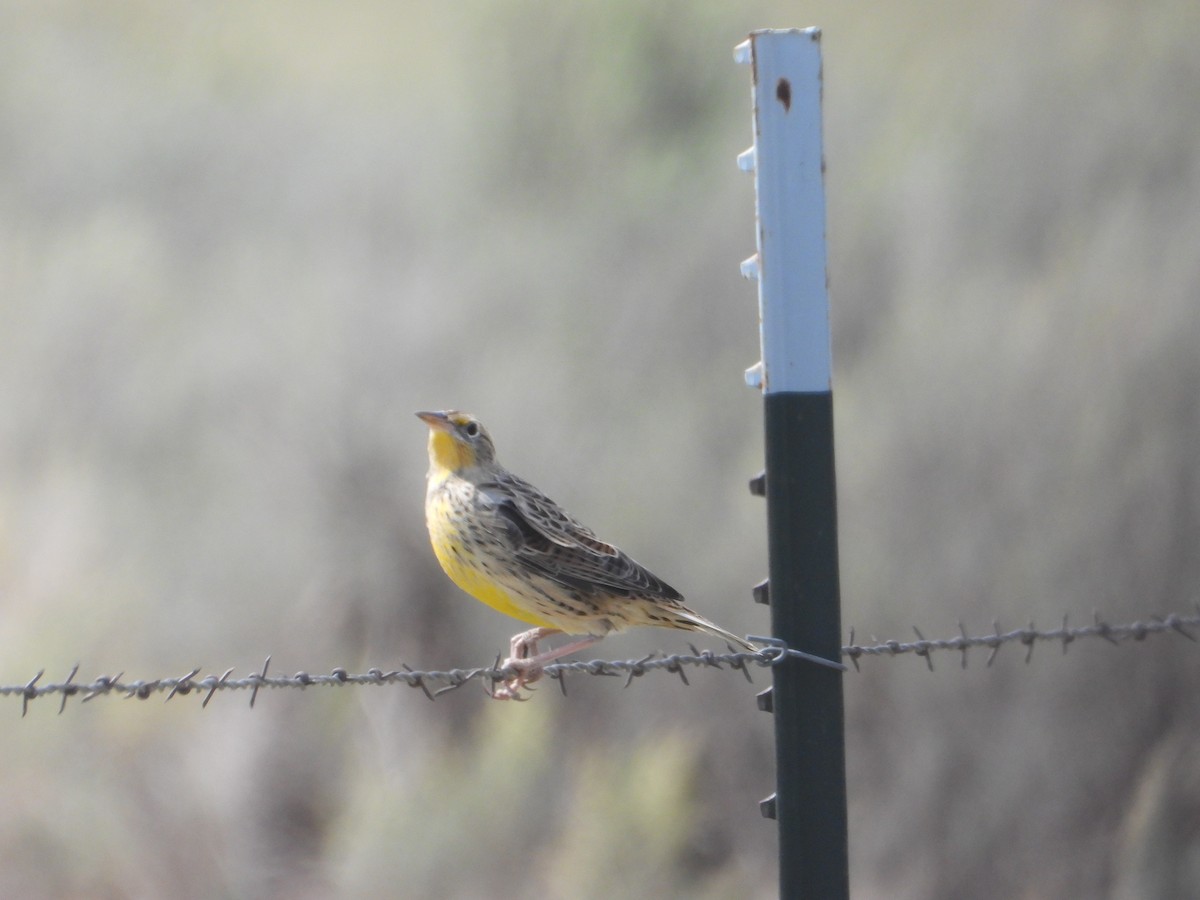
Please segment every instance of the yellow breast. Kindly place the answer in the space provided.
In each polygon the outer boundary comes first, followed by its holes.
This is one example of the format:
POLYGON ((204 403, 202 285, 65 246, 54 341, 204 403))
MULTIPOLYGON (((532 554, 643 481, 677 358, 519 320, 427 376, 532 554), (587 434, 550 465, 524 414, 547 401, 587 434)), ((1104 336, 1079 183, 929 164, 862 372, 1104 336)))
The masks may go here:
POLYGON ((455 584, 472 596, 500 612, 527 623, 542 627, 554 627, 552 623, 536 614, 532 605, 517 593, 505 587, 498 578, 503 578, 502 565, 497 559, 488 557, 480 546, 479 535, 467 538, 471 528, 469 498, 443 478, 439 480, 432 476, 426 502, 426 520, 434 552, 443 569, 455 584))

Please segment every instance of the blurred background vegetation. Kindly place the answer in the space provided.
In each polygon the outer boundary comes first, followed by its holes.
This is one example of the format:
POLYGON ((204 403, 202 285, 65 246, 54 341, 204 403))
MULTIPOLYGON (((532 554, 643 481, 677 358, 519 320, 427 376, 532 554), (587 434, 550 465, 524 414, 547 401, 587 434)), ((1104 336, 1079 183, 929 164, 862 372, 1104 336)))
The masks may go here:
MULTIPOLYGON (((763 511, 745 481, 761 464, 761 408, 740 375, 757 357, 755 298, 737 265, 752 249, 752 181, 733 167, 749 140, 749 74, 730 52, 752 27, 822 25, 845 624, 882 638, 1008 627, 1187 610, 1198 595, 1200 520, 1200 7, 1191 0, 863 4, 551 2, 176 4, 6 1, 0 4, 0 681, 124 671, 130 678, 257 667, 269 652, 276 670, 487 664, 516 626, 461 595, 437 570, 421 523, 426 434, 413 409, 463 407, 488 422, 505 461, 682 590, 698 609, 742 634, 768 627, 748 588, 765 574, 763 511)), ((0 795, 0 895, 30 898, 216 897, 773 896, 775 836, 755 804, 772 789, 771 728, 741 677, 697 672, 689 689, 670 677, 572 680, 569 698, 546 686, 530 704, 494 704, 472 687, 436 702, 405 688, 265 693, 251 712, 241 696, 162 702, 34 703, 25 721, 6 703, 0 795)), ((1200 894, 1199 651, 1180 638, 1136 644, 1076 643, 1069 653, 1003 651, 993 666, 872 660, 847 678, 853 881, 856 897, 1175 897, 1200 894)), ((601 645, 615 659, 687 646, 681 636, 645 631, 601 645)))

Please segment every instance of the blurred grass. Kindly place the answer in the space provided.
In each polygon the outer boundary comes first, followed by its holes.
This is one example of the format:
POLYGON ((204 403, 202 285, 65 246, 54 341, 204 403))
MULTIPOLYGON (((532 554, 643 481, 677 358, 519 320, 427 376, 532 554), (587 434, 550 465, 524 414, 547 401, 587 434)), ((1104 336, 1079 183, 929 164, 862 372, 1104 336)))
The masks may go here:
POLYGON ((497 707, 484 710, 463 740, 421 751, 401 770, 363 770, 344 808, 336 845, 330 849, 336 874, 331 890, 335 896, 371 897, 389 893, 396 884, 418 896, 502 896, 535 886, 545 895, 566 898, 612 894, 664 896, 686 889, 694 896, 716 896, 687 871, 687 846, 698 819, 693 811, 697 748, 681 734, 665 731, 642 736, 633 747, 576 747, 564 755, 555 745, 553 714, 548 705, 528 703, 516 711, 497 707), (472 847, 469 861, 464 861, 463 846, 472 847))
MULTIPOLYGON (((752 186, 732 165, 749 141, 748 78, 729 51, 753 26, 822 24, 845 619, 863 634, 940 636, 968 628, 1176 610, 1197 596, 1200 305, 1197 8, 1191 3, 916 3, 883 8, 765 3, 408 4, 95 5, 66 1, 0 4, 0 670, 14 683, 45 667, 149 677, 192 667, 256 669, 268 652, 282 671, 364 665, 440 667, 488 662, 514 627, 463 597, 438 573, 421 529, 424 432, 412 409, 456 406, 482 415, 507 461, 737 632, 767 628, 747 590, 764 572, 762 511, 744 485, 761 463, 759 405, 739 379, 757 353, 753 294, 736 270, 752 243, 752 186)), ((554 896, 771 896, 774 839, 755 802, 771 790, 770 730, 740 679, 705 673, 690 687, 647 679, 626 691, 598 678, 503 709, 466 690, 429 703, 413 692, 264 694, 253 713, 237 702, 72 705, 60 719, 48 702, 6 731, 0 816, 0 896, 468 896, 535 890, 554 896)), ((847 681, 855 896, 1172 896, 1194 889, 1195 833, 1162 825, 1196 814, 1194 792, 1161 787, 1195 780, 1195 763, 1175 749, 1197 738, 1195 650, 1181 642, 1039 654, 1028 668, 1004 653, 990 670, 872 661, 847 681), (1163 831, 1182 835, 1173 853, 1152 852, 1163 831)), ((602 651, 621 658, 682 644, 668 633, 614 638, 602 651)))

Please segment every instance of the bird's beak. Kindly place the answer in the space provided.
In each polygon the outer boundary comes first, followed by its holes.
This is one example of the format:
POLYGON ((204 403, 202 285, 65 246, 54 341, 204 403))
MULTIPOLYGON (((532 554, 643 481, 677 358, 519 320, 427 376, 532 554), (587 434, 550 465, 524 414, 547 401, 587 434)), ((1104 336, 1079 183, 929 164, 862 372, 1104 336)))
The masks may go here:
POLYGON ((452 429, 452 424, 445 412, 437 411, 417 411, 416 416, 426 423, 432 429, 446 431, 452 429))

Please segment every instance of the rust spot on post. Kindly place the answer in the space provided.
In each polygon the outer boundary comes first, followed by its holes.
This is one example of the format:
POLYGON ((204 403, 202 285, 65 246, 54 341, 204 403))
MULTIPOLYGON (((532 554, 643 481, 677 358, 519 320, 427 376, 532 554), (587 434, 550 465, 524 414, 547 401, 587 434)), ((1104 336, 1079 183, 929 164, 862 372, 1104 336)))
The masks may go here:
POLYGON ((790 112, 791 96, 791 90, 789 81, 785 78, 780 78, 777 84, 776 93, 776 97, 783 105, 786 112, 790 112))

